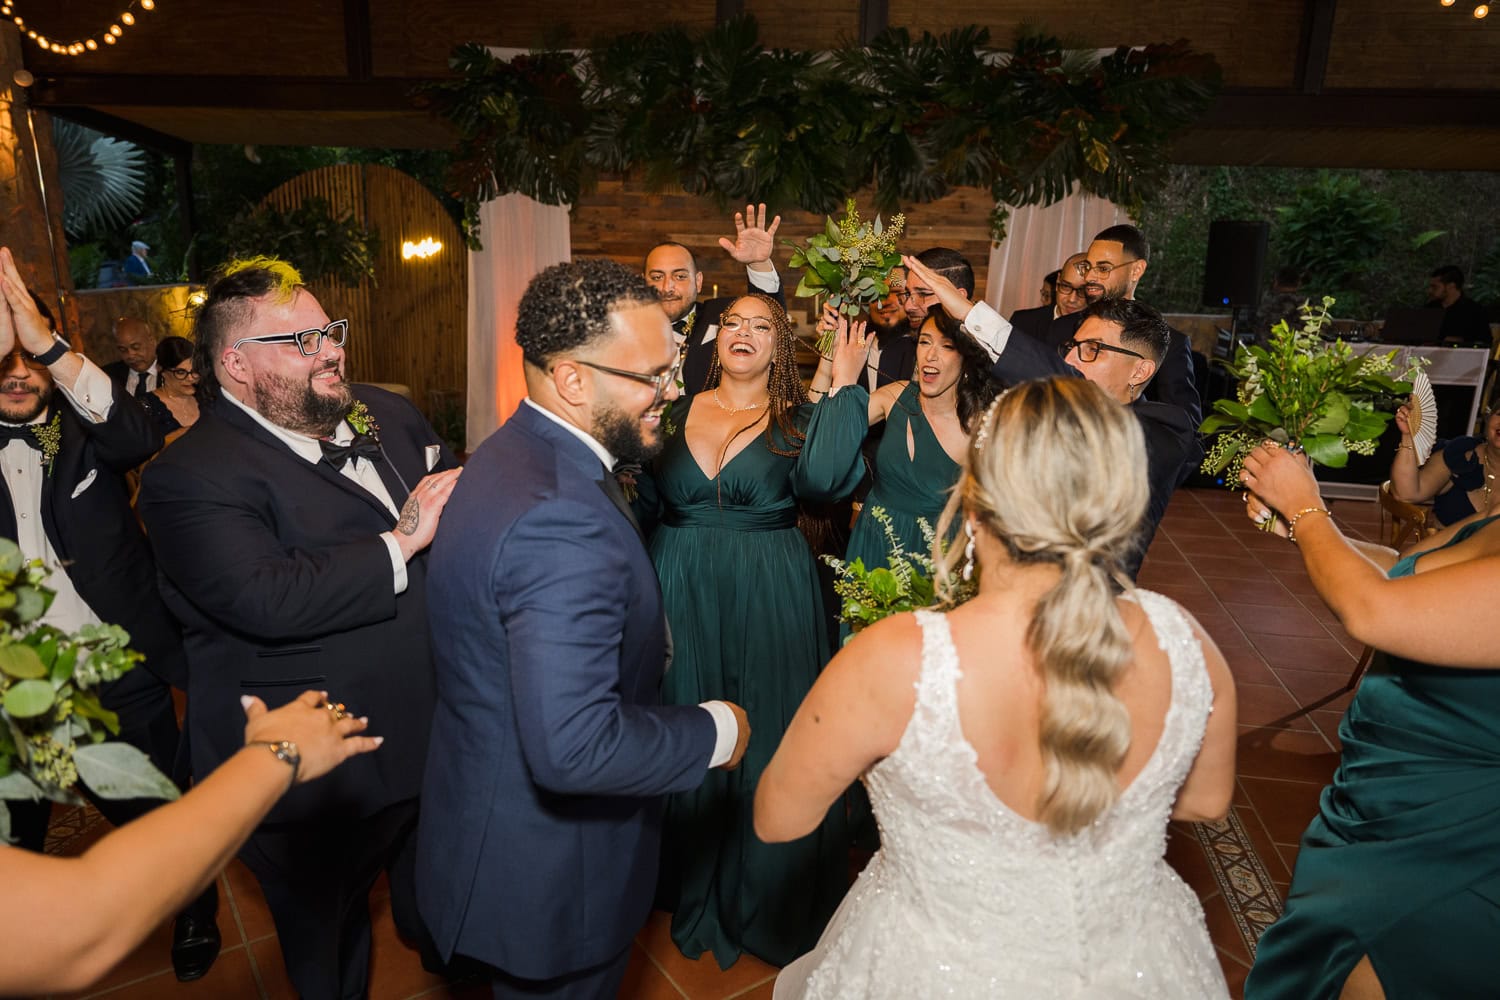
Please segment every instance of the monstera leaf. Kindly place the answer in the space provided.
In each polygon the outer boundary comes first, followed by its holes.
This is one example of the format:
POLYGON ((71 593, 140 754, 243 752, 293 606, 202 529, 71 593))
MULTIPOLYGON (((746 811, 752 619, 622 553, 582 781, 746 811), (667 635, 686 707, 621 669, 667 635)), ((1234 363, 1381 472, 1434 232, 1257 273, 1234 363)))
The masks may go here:
POLYGON ((127 226, 141 206, 145 187, 145 154, 134 144, 113 138, 64 119, 53 119, 53 140, 57 155, 60 181, 64 194, 63 223, 68 234, 76 238, 106 233, 127 226))

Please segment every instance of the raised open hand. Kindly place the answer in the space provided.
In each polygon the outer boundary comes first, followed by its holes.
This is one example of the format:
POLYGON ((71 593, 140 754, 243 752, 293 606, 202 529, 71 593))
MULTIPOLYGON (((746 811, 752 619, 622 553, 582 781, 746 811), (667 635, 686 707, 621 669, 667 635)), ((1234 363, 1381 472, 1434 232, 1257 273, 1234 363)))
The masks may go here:
POLYGON ((864 320, 838 316, 833 341, 832 374, 832 388, 856 384, 865 370, 872 344, 871 340, 866 334, 867 325, 864 320))
POLYGON ((767 224, 768 213, 765 204, 747 205, 743 213, 735 212, 736 239, 720 238, 719 243, 736 261, 751 267, 757 264, 766 264, 770 261, 774 247, 774 238, 781 221, 779 214, 767 224))

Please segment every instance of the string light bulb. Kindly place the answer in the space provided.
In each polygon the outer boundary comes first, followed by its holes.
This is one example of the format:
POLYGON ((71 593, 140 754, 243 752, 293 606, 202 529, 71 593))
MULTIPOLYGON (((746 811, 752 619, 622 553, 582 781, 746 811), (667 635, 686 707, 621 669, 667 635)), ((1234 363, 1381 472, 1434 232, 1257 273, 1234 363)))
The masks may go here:
POLYGON ((52 39, 27 28, 24 18, 15 10, 20 4, 34 0, 0 0, 0 16, 11 20, 34 42, 44 50, 55 54, 76 56, 99 51, 101 41, 107 45, 114 45, 123 39, 126 29, 137 26, 138 16, 134 11, 138 9, 143 12, 155 10, 156 0, 128 0, 113 22, 96 34, 67 41, 52 39))
POLYGON ((1454 6, 1455 0, 1441 0, 1441 4, 1446 7, 1454 6))
POLYGON ((1489 14, 1489 6, 1485 4, 1481 4, 1476 6, 1473 12, 1473 17, 1476 19, 1483 19, 1489 14))

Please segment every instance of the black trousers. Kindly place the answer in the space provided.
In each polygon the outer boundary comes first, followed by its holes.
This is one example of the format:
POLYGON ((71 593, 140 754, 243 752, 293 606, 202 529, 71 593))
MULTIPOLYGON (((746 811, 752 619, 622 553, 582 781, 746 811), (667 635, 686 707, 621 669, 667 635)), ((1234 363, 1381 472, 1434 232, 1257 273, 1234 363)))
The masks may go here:
POLYGON ((275 924, 289 978, 303 1000, 343 1000, 367 994, 371 948, 369 893, 382 870, 388 871, 393 914, 398 931, 409 940, 421 940, 426 936, 415 908, 414 880, 417 801, 411 799, 388 807, 371 816, 306 823, 262 825, 238 854, 259 881, 275 924))

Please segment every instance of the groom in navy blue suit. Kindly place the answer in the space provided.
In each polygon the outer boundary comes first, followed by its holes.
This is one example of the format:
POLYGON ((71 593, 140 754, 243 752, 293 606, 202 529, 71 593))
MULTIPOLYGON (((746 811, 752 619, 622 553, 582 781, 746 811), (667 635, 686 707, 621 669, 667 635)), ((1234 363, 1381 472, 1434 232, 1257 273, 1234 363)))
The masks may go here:
POLYGON ((660 449, 662 409, 676 395, 677 351, 666 314, 643 277, 612 261, 582 260, 549 268, 533 280, 520 303, 517 326, 529 395, 513 417, 474 453, 448 506, 432 549, 428 589, 438 697, 424 784, 417 873, 419 908, 443 959, 461 954, 490 966, 495 997, 614 998, 625 971, 631 941, 648 916, 657 876, 662 796, 695 788, 711 766, 736 767, 750 735, 742 709, 724 702, 662 707, 657 690, 671 651, 655 572, 612 470, 617 462, 640 462, 660 449))

